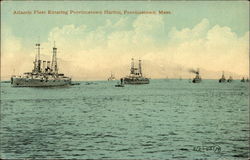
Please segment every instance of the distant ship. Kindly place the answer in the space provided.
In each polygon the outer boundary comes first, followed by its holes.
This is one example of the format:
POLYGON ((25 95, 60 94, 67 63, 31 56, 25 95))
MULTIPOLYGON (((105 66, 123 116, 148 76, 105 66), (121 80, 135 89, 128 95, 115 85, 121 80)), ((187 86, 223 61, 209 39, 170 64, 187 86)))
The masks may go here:
POLYGON ((150 80, 149 82, 149 78, 144 77, 142 73, 142 71, 141 60, 139 60, 138 68, 135 67, 134 63, 134 59, 132 58, 130 73, 130 75, 126 77, 123 78, 124 84, 149 84, 150 80))
POLYGON ((232 76, 231 75, 227 81, 228 82, 232 82, 233 80, 232 76))
POLYGON ((222 76, 219 80, 219 83, 223 83, 226 82, 226 79, 224 75, 224 71, 223 71, 222 76))
POLYGON ((241 82, 245 82, 245 78, 243 77, 241 80, 241 82))
POLYGON ((189 71, 196 74, 195 78, 193 78, 192 82, 195 83, 200 83, 202 80, 199 74, 199 69, 196 70, 198 71, 192 70, 189 71))
POLYGON ((108 77, 108 81, 111 81, 116 80, 116 79, 112 72, 111 73, 111 74, 109 78, 108 77))
POLYGON ((32 71, 33 72, 27 72, 23 74, 25 75, 19 76, 12 76, 11 79, 11 85, 14 87, 47 87, 64 86, 71 85, 71 78, 64 76, 64 74, 60 73, 58 73, 57 58, 57 49, 54 43, 53 51, 52 62, 50 65, 50 61, 42 61, 40 58, 40 45, 38 42, 36 45, 38 51, 34 62, 34 67, 32 71))
POLYGON ((168 75, 164 80, 167 81, 169 81, 168 75))
POLYGON ((247 77, 245 80, 244 76, 241 80, 241 82, 249 82, 249 79, 247 77))

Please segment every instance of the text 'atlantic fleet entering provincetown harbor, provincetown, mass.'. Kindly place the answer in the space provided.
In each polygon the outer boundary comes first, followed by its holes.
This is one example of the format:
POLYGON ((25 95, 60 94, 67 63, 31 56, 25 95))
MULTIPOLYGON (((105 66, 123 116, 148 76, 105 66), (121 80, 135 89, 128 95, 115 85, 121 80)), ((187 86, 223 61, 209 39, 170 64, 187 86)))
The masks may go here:
POLYGON ((12 14, 17 15, 73 15, 90 14, 96 14, 100 15, 104 14, 111 14, 126 15, 137 14, 135 15, 146 14, 155 15, 172 14, 172 12, 171 11, 161 10, 156 11, 154 10, 136 10, 132 11, 128 10, 91 10, 82 10, 78 11, 74 10, 63 10, 59 11, 49 10, 30 10, 22 11, 20 10, 16 11, 16 10, 12 12, 14 13, 12 14))

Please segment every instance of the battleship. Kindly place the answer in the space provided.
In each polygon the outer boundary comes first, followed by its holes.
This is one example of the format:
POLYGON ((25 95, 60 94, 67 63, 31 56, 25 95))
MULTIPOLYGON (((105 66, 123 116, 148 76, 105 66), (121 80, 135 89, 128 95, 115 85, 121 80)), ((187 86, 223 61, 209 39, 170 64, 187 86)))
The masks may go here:
POLYGON ((164 80, 167 81, 169 81, 168 75, 164 80))
POLYGON ((226 79, 224 75, 224 71, 223 71, 222 76, 219 80, 219 83, 223 83, 226 82, 226 79))
POLYGON ((245 79, 244 77, 239 81, 244 82, 249 82, 249 79, 247 78, 245 79))
POLYGON ((227 81, 228 82, 232 82, 233 80, 232 76, 231 75, 227 81))
POLYGON ((70 77, 66 77, 63 73, 58 73, 57 56, 57 49, 54 44, 53 50, 52 61, 45 61, 40 59, 40 42, 36 44, 37 53, 35 57, 34 66, 33 70, 30 72, 25 72, 23 75, 17 76, 16 75, 11 77, 11 85, 14 87, 47 87, 66 86, 71 85, 71 79, 70 77))
POLYGON ((200 83, 202 80, 199 73, 199 69, 196 70, 198 71, 196 71, 192 69, 192 70, 189 71, 196 74, 197 75, 193 78, 192 82, 195 83, 200 83))
POLYGON ((243 77, 241 80, 241 82, 245 82, 245 78, 243 77))
POLYGON ((141 60, 139 60, 138 68, 136 67, 135 67, 134 63, 134 59, 132 58, 130 73, 130 75, 123 78, 124 84, 149 84, 149 78, 144 77, 142 73, 142 71, 141 60))

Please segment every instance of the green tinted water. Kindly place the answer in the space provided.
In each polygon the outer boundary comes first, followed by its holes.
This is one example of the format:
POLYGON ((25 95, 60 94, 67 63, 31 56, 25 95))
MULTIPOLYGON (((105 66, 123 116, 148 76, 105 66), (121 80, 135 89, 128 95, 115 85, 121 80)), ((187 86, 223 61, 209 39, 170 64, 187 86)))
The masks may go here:
POLYGON ((1 83, 1 158, 43 158, 47 159, 58 158, 94 159, 107 158, 132 159, 221 159, 247 159, 248 154, 249 118, 249 95, 248 84, 234 81, 233 83, 219 83, 213 80, 205 80, 199 84, 193 84, 185 80, 151 80, 150 85, 127 85, 123 87, 114 87, 116 82, 99 81, 88 85, 84 82, 79 85, 63 88, 13 88, 7 83, 1 83))

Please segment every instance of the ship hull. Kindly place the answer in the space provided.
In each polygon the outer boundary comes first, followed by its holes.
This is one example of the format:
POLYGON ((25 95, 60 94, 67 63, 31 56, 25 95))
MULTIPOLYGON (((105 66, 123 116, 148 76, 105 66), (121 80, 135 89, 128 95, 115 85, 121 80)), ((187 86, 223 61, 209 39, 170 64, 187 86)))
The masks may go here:
POLYGON ((135 79, 125 78, 124 80, 124 84, 131 84, 135 85, 142 84, 149 84, 149 79, 135 79))
POLYGON ((226 79, 219 79, 219 83, 223 83, 226 82, 226 79))
POLYGON ((192 82, 195 83, 200 83, 201 81, 201 79, 193 79, 192 82))
POLYGON ((11 83, 12 87, 51 87, 62 86, 66 86, 71 85, 71 80, 67 79, 68 80, 63 79, 65 80, 60 79, 58 80, 49 80, 35 79, 19 78, 11 78, 11 83))

